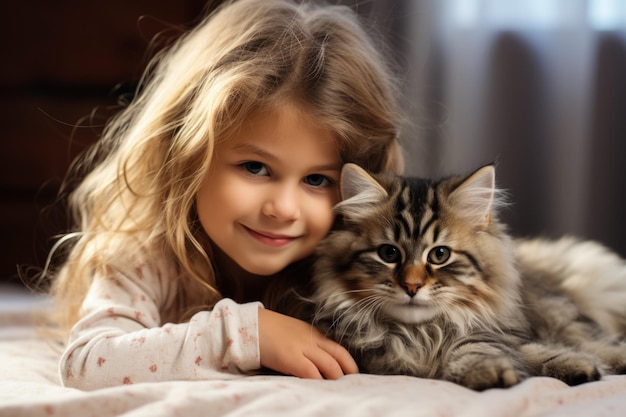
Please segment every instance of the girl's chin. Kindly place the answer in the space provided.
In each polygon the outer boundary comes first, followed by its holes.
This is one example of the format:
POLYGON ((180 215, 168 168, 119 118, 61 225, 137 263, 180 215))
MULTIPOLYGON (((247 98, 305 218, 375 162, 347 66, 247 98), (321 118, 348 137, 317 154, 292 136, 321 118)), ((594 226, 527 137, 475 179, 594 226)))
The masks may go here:
POLYGON ((284 264, 280 263, 280 264, 269 265, 265 264, 264 265, 254 264, 239 264, 244 270, 250 274, 258 276, 263 277, 271 276, 276 274, 283 270, 288 264, 284 264))

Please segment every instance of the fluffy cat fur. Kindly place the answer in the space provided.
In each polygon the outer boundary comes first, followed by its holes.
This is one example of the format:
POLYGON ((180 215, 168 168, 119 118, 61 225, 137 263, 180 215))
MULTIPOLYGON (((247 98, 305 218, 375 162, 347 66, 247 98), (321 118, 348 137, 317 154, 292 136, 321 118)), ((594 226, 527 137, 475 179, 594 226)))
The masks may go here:
POLYGON ((512 240, 498 217, 498 210, 504 203, 495 183, 495 167, 488 165, 465 177, 452 177, 437 181, 391 176, 371 176, 356 165, 345 164, 341 180, 342 202, 336 206, 337 219, 332 231, 318 246, 311 285, 307 290, 301 288, 310 304, 290 296, 284 299, 279 310, 311 321, 326 334, 346 347, 356 359, 362 372, 378 374, 400 374, 448 380, 476 390, 512 386, 530 376, 554 377, 572 385, 600 379, 604 374, 626 373, 626 265, 622 259, 597 243, 566 238, 559 240, 512 240))

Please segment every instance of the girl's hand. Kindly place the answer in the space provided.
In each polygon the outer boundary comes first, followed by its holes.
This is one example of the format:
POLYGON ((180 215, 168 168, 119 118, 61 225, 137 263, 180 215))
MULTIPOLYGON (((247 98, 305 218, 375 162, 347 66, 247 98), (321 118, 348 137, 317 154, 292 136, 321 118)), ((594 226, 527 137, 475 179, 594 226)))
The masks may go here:
POLYGON ((284 374, 305 378, 322 379, 336 379, 346 374, 358 373, 358 368, 355 361, 344 347, 325 337, 313 326, 301 320, 269 310, 260 308, 258 318, 260 353, 261 365, 284 374))

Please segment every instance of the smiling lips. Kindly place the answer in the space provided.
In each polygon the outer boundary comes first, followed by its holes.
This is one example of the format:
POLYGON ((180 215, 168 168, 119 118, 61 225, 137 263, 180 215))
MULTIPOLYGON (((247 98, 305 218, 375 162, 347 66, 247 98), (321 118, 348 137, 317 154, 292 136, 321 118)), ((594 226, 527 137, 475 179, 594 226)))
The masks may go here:
POLYGON ((244 228, 253 238, 262 243, 269 246, 273 246, 278 247, 286 245, 294 241, 298 237, 294 237, 285 235, 279 235, 268 232, 260 232, 256 231, 244 226, 244 228))

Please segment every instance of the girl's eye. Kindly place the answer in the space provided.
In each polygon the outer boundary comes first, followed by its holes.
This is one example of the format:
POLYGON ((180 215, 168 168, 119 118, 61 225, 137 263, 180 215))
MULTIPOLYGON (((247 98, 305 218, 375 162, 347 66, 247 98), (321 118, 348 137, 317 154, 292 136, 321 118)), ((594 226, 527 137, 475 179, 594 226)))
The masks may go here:
POLYGON ((266 166, 263 163, 255 161, 248 161, 250 162, 245 162, 240 165, 245 169, 245 170, 254 175, 260 175, 258 176, 268 175, 269 173, 266 166))
POLYGON ((304 182, 309 185, 314 187, 318 187, 319 188, 328 186, 331 182, 326 176, 319 174, 313 174, 306 177, 305 176, 304 182))
POLYGON ((400 262, 401 258, 401 253, 400 249, 395 246, 388 244, 384 244, 379 247, 377 251, 378 255, 384 262, 389 263, 396 263, 400 262))
POLYGON ((444 263, 451 257, 451 252, 449 248, 444 246, 439 246, 432 249, 427 256, 428 262, 435 265, 439 265, 444 263))

